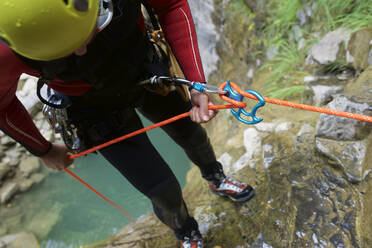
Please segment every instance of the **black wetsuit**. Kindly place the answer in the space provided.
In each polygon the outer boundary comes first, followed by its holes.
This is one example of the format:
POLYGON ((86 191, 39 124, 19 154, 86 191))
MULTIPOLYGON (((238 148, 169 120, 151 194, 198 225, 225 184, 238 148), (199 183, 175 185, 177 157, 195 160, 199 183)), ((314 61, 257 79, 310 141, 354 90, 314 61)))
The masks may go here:
MULTIPOLYGON (((154 122, 159 122, 179 114, 189 111, 192 107, 190 102, 186 102, 174 91, 166 96, 161 96, 137 86, 139 80, 157 73, 151 70, 154 57, 151 46, 137 25, 140 5, 139 1, 114 0, 114 5, 118 9, 111 24, 97 36, 93 42, 88 46, 88 53, 83 56, 72 55, 68 57, 48 62, 30 60, 20 56, 25 63, 36 70, 41 72, 46 80, 52 80, 57 77, 66 81, 83 80, 95 85, 90 91, 81 96, 70 96, 72 105, 68 110, 70 116, 79 128, 79 135, 87 146, 97 145, 109 140, 137 130, 143 127, 135 109, 139 110, 144 116, 154 122)), ((151 200, 155 212, 159 219, 174 230, 181 239, 183 233, 196 228, 197 223, 189 214, 184 203, 180 186, 169 167, 150 142, 146 134, 141 134, 112 145, 98 151, 125 177, 141 192, 151 200)), ((200 169, 204 178, 220 169, 220 165, 216 160, 215 155, 205 131, 199 124, 193 122, 188 118, 184 118, 162 127, 173 140, 182 147, 188 156, 200 169)))

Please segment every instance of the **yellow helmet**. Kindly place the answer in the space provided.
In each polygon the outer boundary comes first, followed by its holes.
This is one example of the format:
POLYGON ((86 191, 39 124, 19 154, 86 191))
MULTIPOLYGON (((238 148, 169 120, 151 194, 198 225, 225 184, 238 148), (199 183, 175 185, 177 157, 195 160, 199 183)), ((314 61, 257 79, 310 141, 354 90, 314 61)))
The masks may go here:
POLYGON ((0 40, 6 44, 16 52, 26 57, 37 60, 51 60, 60 58, 69 55, 81 45, 88 37, 96 26, 99 8, 99 0, 0 0, 0 40))

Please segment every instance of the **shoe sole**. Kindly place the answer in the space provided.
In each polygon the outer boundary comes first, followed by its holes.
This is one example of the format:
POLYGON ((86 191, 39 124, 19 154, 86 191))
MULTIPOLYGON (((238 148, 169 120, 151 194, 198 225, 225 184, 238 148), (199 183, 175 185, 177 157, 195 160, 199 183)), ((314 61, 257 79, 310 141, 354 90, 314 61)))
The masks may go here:
POLYGON ((226 197, 230 198, 233 202, 244 202, 249 200, 255 195, 254 190, 251 190, 249 194, 247 196, 237 199, 223 193, 216 192, 211 190, 212 193, 219 196, 226 197))

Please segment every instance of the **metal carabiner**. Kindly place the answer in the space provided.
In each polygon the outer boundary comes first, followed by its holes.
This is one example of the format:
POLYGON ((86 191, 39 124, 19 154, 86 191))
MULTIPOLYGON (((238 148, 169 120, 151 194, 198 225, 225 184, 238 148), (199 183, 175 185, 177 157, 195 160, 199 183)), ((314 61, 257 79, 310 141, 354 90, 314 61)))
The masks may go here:
MULTIPOLYGON (((265 101, 263 97, 257 92, 253 90, 247 90, 246 93, 254 95, 260 101, 253 108, 251 112, 247 112, 243 107, 239 107, 237 112, 233 109, 231 109, 232 114, 240 121, 246 124, 256 124, 262 121, 264 119, 262 118, 258 118, 256 115, 257 110, 265 105, 265 101), (241 114, 252 118, 252 121, 249 121, 244 118, 241 117, 241 114)), ((231 87, 230 80, 228 80, 226 86, 222 89, 227 92, 226 96, 231 99, 235 100, 236 101, 242 102, 244 98, 244 95, 240 94, 237 92, 231 87)))
POLYGON ((220 91, 218 87, 206 84, 205 83, 191 82, 191 88, 203 93, 221 94, 223 95, 227 94, 227 91, 220 91))

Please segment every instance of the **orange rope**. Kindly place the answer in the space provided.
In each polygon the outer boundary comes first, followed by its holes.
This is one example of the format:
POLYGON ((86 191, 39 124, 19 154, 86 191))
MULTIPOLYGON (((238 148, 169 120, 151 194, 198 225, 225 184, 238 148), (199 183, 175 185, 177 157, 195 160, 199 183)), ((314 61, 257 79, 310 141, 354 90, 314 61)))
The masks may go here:
POLYGON ((73 177, 80 182, 85 186, 88 188, 103 199, 104 200, 112 205, 118 209, 127 216, 132 223, 136 222, 134 220, 134 219, 130 216, 128 212, 127 212, 117 204, 109 199, 107 198, 90 185, 82 179, 72 172, 66 168, 64 168, 64 171, 71 175, 73 177))
MULTIPOLYGON (((341 111, 324 108, 308 105, 291 102, 287 101, 274 99, 265 97, 263 97, 266 102, 279 105, 306 110, 311 111, 323 113, 330 115, 334 115, 358 120, 362 121, 371 122, 372 122, 372 117, 370 116, 352 113, 341 111)), ((246 92, 238 87, 238 86, 231 82, 230 81, 231 86, 235 90, 240 94, 251 99, 258 100, 257 97, 251 94, 246 92)), ((223 95, 220 95, 221 98, 226 101, 234 105, 240 106, 238 105, 242 102, 239 102, 231 99, 223 95)), ((226 86, 227 82, 224 82, 220 87, 221 92, 225 86, 226 86)))
MULTIPOLYGON (((121 141, 150 130, 170 123, 190 115, 190 112, 185 113, 181 114, 164 121, 160 122, 139 130, 133 132, 105 143, 89 149, 83 152, 75 154, 69 157, 71 160, 80 157, 108 146, 121 141)), ((63 170, 72 176, 104 200, 110 204, 118 209, 128 217, 133 224, 135 222, 133 218, 122 208, 119 205, 107 198, 82 179, 72 172, 66 168, 63 170)), ((213 106, 209 106, 208 109, 212 110, 233 108, 237 106, 231 105, 215 105, 213 106)))
MULTIPOLYGON (((191 114, 188 112, 181 114, 171 118, 155 124, 149 126, 138 130, 128 134, 112 140, 97 146, 91 148, 85 151, 70 156, 70 159, 74 159, 80 157, 98 150, 119 142, 121 141, 150 130, 170 123, 188 116, 191 114)), ((235 108, 238 106, 230 105, 212 105, 214 106, 210 106, 207 108, 211 110, 222 109, 235 108)))
MULTIPOLYGON (((264 97, 265 101, 269 103, 307 110, 345 117, 359 120, 363 121, 372 122, 372 117, 364 115, 356 114, 340 111, 317 107, 309 105, 301 104, 280 100, 264 97)), ((75 154, 69 157, 71 159, 77 158, 106 147, 113 144, 150 130, 170 123, 188 116, 190 115, 190 112, 186 112, 161 122, 154 124, 142 129, 138 130, 105 143, 94 147, 87 150, 83 152, 75 154)), ((65 168, 64 171, 68 173, 103 199, 112 205, 117 208, 122 212, 134 223, 134 219, 122 208, 118 205, 104 196, 91 186, 83 180, 69 170, 65 168)), ((220 97, 232 105, 216 105, 210 106, 207 108, 211 110, 222 109, 237 108, 241 107, 245 109, 246 105, 244 102, 240 102, 227 97, 227 96, 220 94, 220 97)), ((258 100, 256 96, 248 93, 241 89, 236 85, 230 81, 231 86, 235 90, 240 94, 251 99, 258 100)), ((225 86, 226 86, 227 82, 226 82, 221 85, 219 89, 222 91, 225 86)))

